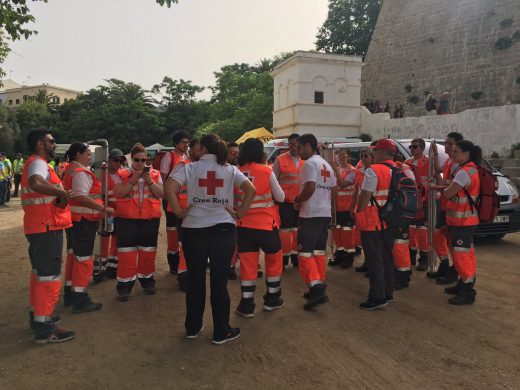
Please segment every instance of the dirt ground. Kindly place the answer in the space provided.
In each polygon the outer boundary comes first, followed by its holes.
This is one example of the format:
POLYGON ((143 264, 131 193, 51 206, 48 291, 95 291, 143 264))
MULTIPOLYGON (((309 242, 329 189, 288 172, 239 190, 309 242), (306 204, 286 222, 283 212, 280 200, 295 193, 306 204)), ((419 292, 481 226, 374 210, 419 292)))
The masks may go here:
MULTIPOLYGON (((130 302, 116 302, 114 281, 105 281, 90 290, 94 299, 104 304, 101 312, 74 315, 59 302, 56 313, 62 316, 62 326, 77 332, 75 341, 53 345, 34 345, 28 329, 26 310, 30 267, 27 255, 27 244, 22 232, 22 212, 18 200, 14 199, 9 207, 0 209, 0 286, 0 389, 29 389, 38 388, 61 389, 223 389, 256 388, 395 389, 520 389, 520 266, 520 234, 513 234, 500 241, 479 243, 477 247, 478 265, 477 303, 470 307, 454 307, 447 304, 447 295, 422 273, 415 272, 410 289, 395 293, 395 302, 383 310, 368 312, 358 310, 358 303, 367 298, 367 279, 351 270, 328 269, 330 303, 313 312, 304 312, 302 294, 305 289, 296 269, 285 270, 282 287, 287 306, 272 313, 263 312, 259 304, 254 319, 244 319, 233 313, 231 321, 243 331, 239 340, 220 346, 211 345, 212 322, 208 303, 205 320, 206 327, 199 340, 184 339, 184 294, 178 289, 175 278, 166 272, 164 223, 161 230, 157 273, 158 295, 146 296, 136 287, 130 302)), ((231 281, 229 285, 233 310, 239 299, 239 281, 231 281)), ((263 293, 263 283, 259 282, 256 303, 263 293)))

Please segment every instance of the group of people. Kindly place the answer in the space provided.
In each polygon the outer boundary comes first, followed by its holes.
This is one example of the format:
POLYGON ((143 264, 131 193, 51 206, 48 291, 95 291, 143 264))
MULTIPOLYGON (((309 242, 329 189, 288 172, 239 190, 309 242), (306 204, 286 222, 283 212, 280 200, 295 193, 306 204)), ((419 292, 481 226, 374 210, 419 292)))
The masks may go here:
POLYGON ((12 197, 17 197, 19 188, 21 181, 21 174, 23 169, 24 161, 21 153, 17 153, 12 161, 7 156, 6 152, 0 152, 0 206, 5 206, 11 199, 11 191, 14 183, 14 190, 12 197))
POLYGON ((221 344, 239 337, 241 330, 230 325, 230 301, 227 284, 235 262, 239 260, 241 297, 235 311, 246 319, 254 316, 260 253, 264 254, 266 276, 263 309, 272 311, 283 307, 282 272, 289 262, 298 269, 306 288, 304 310, 311 310, 327 302, 327 241, 331 227, 335 251, 330 266, 352 267, 355 253, 363 249, 365 262, 357 271, 366 272, 369 280, 368 300, 359 304, 362 310, 380 309, 393 301, 393 291, 408 287, 413 264, 419 255, 417 270, 425 272, 428 247, 424 210, 428 187, 438 191, 442 211, 434 237, 434 248, 441 261, 437 271, 428 273, 441 284, 457 283, 445 291, 455 295, 449 302, 457 305, 474 303, 476 263, 472 234, 479 218, 466 196, 476 197, 480 188, 477 166, 481 161, 481 150, 456 132, 447 135, 445 149, 449 157, 442 167, 433 145, 435 178, 428 177, 428 160, 424 155, 425 141, 415 138, 410 145, 412 159, 398 162, 396 145, 392 140, 381 139, 362 151, 357 167, 350 165, 348 148, 337 150, 332 162, 319 155, 318 140, 311 134, 288 136, 288 152, 278 156, 272 167, 266 164, 262 141, 250 139, 240 146, 226 143, 213 133, 192 140, 187 132, 179 131, 173 135, 174 150, 162 156, 157 170, 150 166, 146 149, 140 143, 131 148, 129 167, 122 168, 126 156, 118 149, 110 150, 108 163, 107 203, 103 198, 103 184, 89 168, 92 153, 85 142, 72 143, 67 153, 70 162, 64 169, 61 179, 47 163, 55 157, 55 140, 47 130, 35 130, 28 135, 28 146, 32 153, 25 163, 21 185, 24 226, 32 268, 30 283, 30 325, 37 343, 61 342, 72 339, 75 333, 56 327, 60 319, 53 314, 61 288, 61 256, 64 229, 67 236, 67 256, 65 270, 64 306, 72 306, 72 313, 99 311, 102 305, 93 301, 87 290, 92 276, 99 281, 104 275, 117 278, 116 291, 118 301, 128 301, 137 279, 146 295, 155 295, 155 260, 162 207, 166 215, 167 255, 170 272, 177 275, 180 288, 186 292, 186 338, 196 338, 202 329, 206 294, 206 268, 210 269, 211 302, 214 328, 212 343, 221 344), (394 229, 380 216, 380 210, 392 196, 392 176, 398 169, 415 181, 421 199, 415 221, 409 229, 394 229), (94 243, 101 219, 105 225, 101 232, 101 262, 94 261, 94 243), (108 228, 114 217, 115 229, 108 228))

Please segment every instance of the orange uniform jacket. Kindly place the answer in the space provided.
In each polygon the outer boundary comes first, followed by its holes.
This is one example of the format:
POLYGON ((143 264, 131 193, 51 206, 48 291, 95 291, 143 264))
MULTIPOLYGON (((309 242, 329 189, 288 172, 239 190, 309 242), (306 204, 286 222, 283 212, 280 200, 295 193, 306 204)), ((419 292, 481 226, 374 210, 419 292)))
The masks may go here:
MULTIPOLYGON (((31 155, 26 162, 22 173, 21 188, 21 202, 24 212, 24 234, 44 233, 48 231, 59 230, 72 226, 70 210, 68 206, 64 208, 56 207, 56 197, 35 192, 29 187, 28 178, 28 170, 31 164, 37 159, 44 159, 35 155, 31 155)), ((49 183, 58 188, 63 189, 62 182, 54 171, 47 165, 50 177, 49 183)))
MULTIPOLYGON (((446 207, 446 221, 449 226, 470 226, 479 225, 479 219, 477 210, 473 208, 469 201, 464 189, 461 189, 455 196, 448 200, 446 207)), ((477 167, 473 162, 469 162, 458 168, 467 172, 471 179, 471 184, 468 193, 476 203, 480 191, 480 181, 477 167)))
POLYGON ((304 162, 300 160, 298 167, 296 167, 294 161, 289 152, 287 152, 277 157, 279 165, 279 183, 285 194, 285 202, 290 202, 291 204, 299 193, 299 178, 302 166, 304 162))
MULTIPOLYGON (((151 191, 148 185, 145 182, 142 202, 140 203, 139 182, 135 182, 127 195, 121 198, 117 198, 117 208, 116 215, 121 218, 136 219, 144 219, 161 218, 161 199, 156 197, 151 191)), ((124 185, 129 182, 131 175, 131 171, 126 169, 118 171, 118 173, 124 185)), ((160 171, 151 168, 149 174, 154 183, 158 183, 160 176, 160 171)))
MULTIPOLYGON (((354 198, 357 180, 355 180, 353 184, 344 188, 338 188, 336 199, 336 211, 341 212, 346 211, 350 211, 354 202, 354 198)), ((353 171, 356 171, 356 179, 358 174, 356 170, 353 166, 349 164, 346 168, 338 168, 342 179, 346 179, 349 174, 353 171)))
MULTIPOLYGON (((88 196, 97 203, 103 205, 102 194, 102 188, 101 183, 97 177, 91 171, 84 167, 78 165, 73 162, 67 166, 64 173, 63 180, 64 187, 68 190, 72 190, 72 183, 74 175, 80 172, 84 172, 91 176, 93 183, 88 196)), ((99 211, 81 205, 73 198, 69 201, 72 218, 73 221, 79 221, 83 218, 92 221, 96 221, 102 219, 103 214, 99 211)))
MULTIPOLYGON (((269 179, 272 173, 272 169, 265 165, 253 163, 248 163, 239 168, 252 182, 256 190, 256 194, 250 207, 244 216, 238 222, 238 227, 243 227, 264 230, 272 230, 279 227, 279 217, 278 210, 274 203, 269 179)), ((239 192, 238 202, 240 205, 243 193, 239 192)))

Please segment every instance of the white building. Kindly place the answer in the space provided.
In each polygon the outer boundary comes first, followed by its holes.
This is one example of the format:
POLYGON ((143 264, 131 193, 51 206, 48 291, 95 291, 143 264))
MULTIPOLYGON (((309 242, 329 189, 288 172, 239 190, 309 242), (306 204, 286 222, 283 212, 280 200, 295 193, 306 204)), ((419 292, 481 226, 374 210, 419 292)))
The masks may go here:
POLYGON ((286 136, 292 133, 311 133, 321 137, 359 137, 361 125, 360 99, 361 87, 361 69, 363 65, 361 57, 298 51, 291 57, 277 66, 272 73, 274 77, 274 98, 273 129, 275 136, 286 136))

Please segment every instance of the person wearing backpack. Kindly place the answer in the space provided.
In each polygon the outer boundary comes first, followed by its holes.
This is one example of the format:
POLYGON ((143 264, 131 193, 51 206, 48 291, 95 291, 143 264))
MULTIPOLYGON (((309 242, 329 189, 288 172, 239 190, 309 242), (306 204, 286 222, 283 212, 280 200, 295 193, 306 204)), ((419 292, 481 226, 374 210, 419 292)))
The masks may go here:
MULTIPOLYGON (((190 135, 185 131, 181 130, 175 132, 172 137, 172 141, 174 148, 171 152, 164 155, 160 163, 160 170, 162 181, 165 182, 172 171, 181 165, 184 165, 188 158, 187 152, 190 140, 190 135)), ((167 202, 163 200, 163 208, 165 212, 166 220, 167 242, 168 242, 167 251, 167 258, 170 269, 170 273, 174 274, 178 274, 179 263, 181 259, 182 252, 179 243, 179 231, 182 221, 178 221, 174 214, 167 210, 167 202)), ((178 195, 179 200, 182 204, 186 203, 186 192, 181 190, 178 195)), ((182 277, 179 281, 181 287, 184 281, 182 277)))
POLYGON ((476 276, 476 257, 473 242, 473 235, 480 222, 476 202, 479 197, 481 188, 480 184, 479 167, 482 162, 482 149, 468 140, 458 141, 453 150, 452 155, 454 162, 458 164, 457 168, 452 174, 452 181, 442 192, 443 197, 448 200, 446 207, 446 222, 449 228, 450 242, 450 250, 454 265, 459 276, 457 285, 445 289, 446 293, 456 295, 448 301, 453 305, 474 304, 476 292, 474 288, 476 276))
POLYGON ((360 303, 360 308, 366 310, 372 310, 384 307, 393 300, 394 267, 392 253, 394 241, 387 224, 380 216, 380 210, 387 202, 392 180, 392 170, 389 166, 395 167, 394 158, 397 151, 395 143, 388 139, 380 139, 373 148, 374 159, 375 163, 365 170, 363 182, 361 186, 361 192, 358 199, 356 214, 356 223, 361 232, 361 239, 365 256, 365 261, 370 282, 368 301, 360 303))

